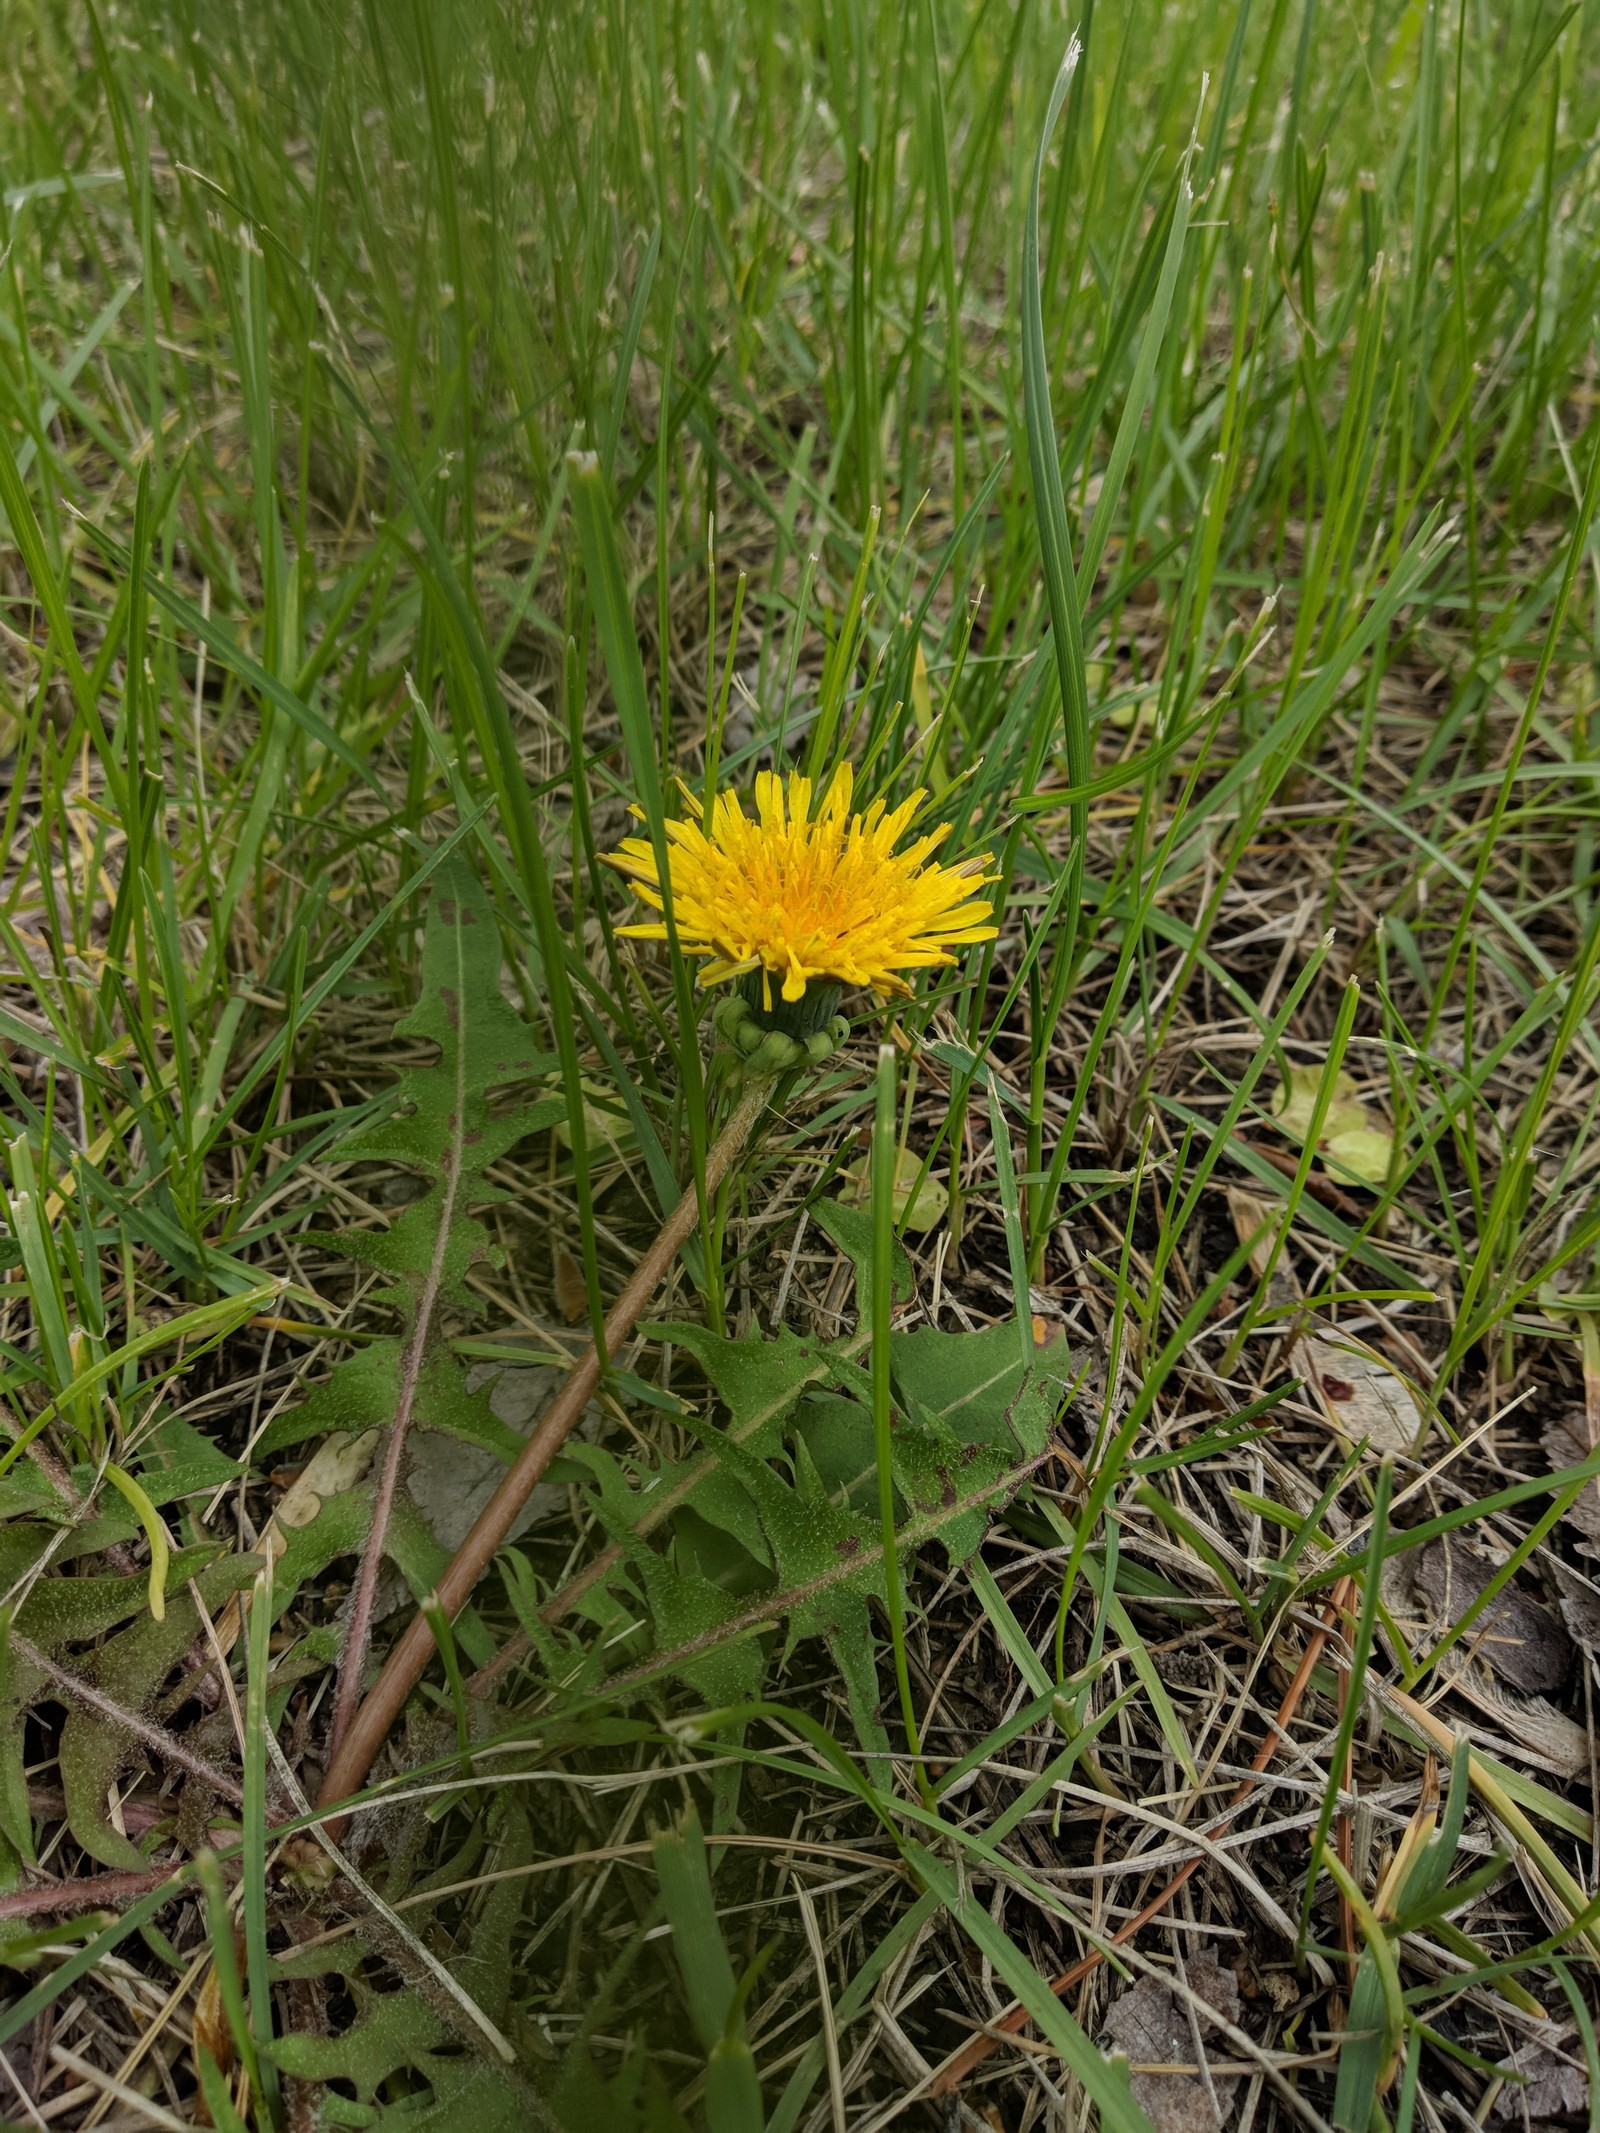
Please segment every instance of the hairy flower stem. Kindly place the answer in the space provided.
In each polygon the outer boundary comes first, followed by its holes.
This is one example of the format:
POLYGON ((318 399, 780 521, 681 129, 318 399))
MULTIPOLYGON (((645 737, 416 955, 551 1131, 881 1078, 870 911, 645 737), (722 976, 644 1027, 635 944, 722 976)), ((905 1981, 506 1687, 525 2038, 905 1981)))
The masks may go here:
POLYGON ((86 1910, 119 1909, 169 1883, 174 1899, 189 1890, 180 1866, 165 1865, 146 1871, 114 1872, 14 1891, 0 1896, 0 1920, 45 1916, 61 1916, 86 1910))
MULTIPOLYGON (((598 1351, 590 1343, 442 1575, 432 1597, 449 1621, 460 1611, 552 1460, 581 1416, 601 1378, 598 1351)), ((360 1788, 387 1733, 437 1647, 425 1614, 419 1610, 390 1654, 378 1678, 332 1750, 318 1805, 334 1805, 360 1788)), ((696 1192, 685 1190, 604 1322, 606 1350, 614 1355, 645 1310, 680 1249, 700 1219, 696 1192)), ((750 1082, 706 1159, 706 1190, 713 1193, 723 1181, 766 1105, 769 1082, 750 1082)))

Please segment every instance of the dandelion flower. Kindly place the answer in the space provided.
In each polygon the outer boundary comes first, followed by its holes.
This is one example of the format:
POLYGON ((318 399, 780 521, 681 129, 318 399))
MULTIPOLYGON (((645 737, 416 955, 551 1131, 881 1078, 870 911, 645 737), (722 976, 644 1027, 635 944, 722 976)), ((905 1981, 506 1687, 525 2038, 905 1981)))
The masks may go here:
MULTIPOLYGON (((974 893, 993 878, 987 853, 945 867, 931 859, 948 829, 946 825, 895 851, 925 796, 920 790, 891 810, 881 798, 852 815, 852 768, 842 764, 813 814, 811 779, 792 774, 787 789, 773 772, 756 777, 754 820, 745 814, 736 794, 717 794, 708 829, 702 806, 686 791, 690 819, 665 823, 675 931, 686 952, 707 959, 699 976, 705 985, 761 972, 761 1007, 771 1012, 774 980, 789 1005, 803 1000, 808 985, 868 987, 881 995, 910 992, 901 972, 954 964, 952 949, 996 937, 990 902, 974 893)), ((654 847, 646 838, 632 837, 607 858, 654 911, 664 907, 654 847)), ((666 939, 663 921, 622 928, 636 939, 666 939)))

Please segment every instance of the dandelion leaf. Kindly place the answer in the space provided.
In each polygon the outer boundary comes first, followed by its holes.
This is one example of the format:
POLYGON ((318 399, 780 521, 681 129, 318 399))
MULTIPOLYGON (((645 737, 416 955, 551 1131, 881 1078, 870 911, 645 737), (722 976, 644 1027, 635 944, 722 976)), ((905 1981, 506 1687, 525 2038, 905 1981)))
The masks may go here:
MULTIPOLYGON (((552 2127, 554 2120, 523 2079, 480 2056, 477 2032, 464 2038, 420 1992, 408 1988, 377 1990, 364 1973, 369 1950, 359 1941, 279 1957, 272 1966, 277 1979, 340 1976, 356 2008, 358 2018, 333 2036, 289 2031, 265 2047, 280 2072, 309 2083, 340 2084, 355 2091, 356 2109, 336 2089, 326 2096, 321 2124, 361 2124, 392 2133, 524 2133, 524 2129, 552 2127)), ((458 1980, 491 2021, 504 2018, 513 1984, 512 1953, 529 1883, 515 1874, 493 1889, 474 1925, 470 1942, 451 1966, 458 1980)), ((500 1808, 498 1864, 515 1869, 532 1857, 532 1839, 524 1810, 511 1803, 500 1808)))
MULTIPOLYGON (((273 1565, 273 1619, 281 1619, 304 1584, 319 1577, 337 1559, 362 1552, 371 1523, 372 1490, 369 1482, 325 1498, 313 1519, 288 1531, 285 1549, 273 1565)), ((413 1600, 419 1603, 434 1586, 451 1558, 435 1541, 418 1509, 403 1495, 395 1501, 385 1538, 384 1555, 400 1574, 413 1600)), ((475 1665, 487 1663, 493 1647, 473 1609, 465 1609, 455 1621, 455 1639, 475 1665)))
MULTIPOLYGON (((527 1866, 534 1856, 532 1830, 526 1810, 513 1795, 496 1803, 494 1869, 506 1877, 489 1888, 473 1932, 470 1949, 456 1965, 454 1975, 485 2015, 498 2026, 506 2022, 512 2002, 514 1932, 528 1896, 528 1882, 516 1878, 517 1870, 527 1866)), ((456 1879, 471 1868, 455 1869, 447 1878, 456 1879)))
POLYGON ((341 1148, 342 1160, 396 1164, 420 1173, 428 1187, 383 1232, 351 1231, 338 1240, 338 1248, 399 1279, 383 1298, 409 1313, 437 1272, 443 1297, 463 1307, 472 1303, 463 1281, 473 1265, 496 1258, 485 1230, 469 1211, 501 1198, 484 1173, 520 1139, 557 1121, 565 1107, 558 1096, 519 1105, 503 1101, 508 1091, 548 1073, 555 1063, 501 994, 501 942, 492 909, 469 867, 459 861, 443 869, 429 905, 418 1005, 396 1026, 395 1035, 437 1045, 437 1059, 401 1069, 392 1112, 341 1148), (435 1248, 442 1223, 448 1231, 442 1267, 437 1267, 435 1248))
POLYGON ((1040 1366, 1023 1370, 1015 1320, 973 1332, 951 1333, 930 1327, 891 1336, 892 1371, 899 1390, 943 1421, 965 1445, 1004 1445, 1011 1436, 1027 1455, 1043 1451, 1057 1407, 1067 1391, 1058 1369, 1048 1373, 1040 1366))
POLYGON ((802 1438, 794 1447, 795 1485, 791 1488, 772 1467, 751 1458, 742 1448, 725 1439, 722 1456, 734 1466, 756 1504, 775 1565, 777 1586, 788 1621, 785 1657, 807 1635, 833 1636, 864 1621, 867 1597, 884 1595, 880 1539, 876 1522, 832 1501, 802 1438))
MULTIPOLYGON (((81 1849, 109 1868, 138 1870, 148 1863, 135 1846, 111 1825, 106 1809, 107 1793, 128 1760, 144 1750, 137 1736, 101 1713, 52 1688, 69 1707, 61 1731, 58 1753, 68 1825, 81 1849)), ((147 1717, 161 1688, 202 1630, 197 1607, 184 1585, 169 1600, 163 1621, 146 1614, 103 1643, 78 1667, 84 1680, 131 1714, 147 1717)), ((254 1556, 230 1556, 202 1569, 191 1561, 190 1575, 212 1616, 260 1567, 254 1556)))
POLYGON ((1008 1485, 1012 1461, 1004 1444, 962 1441, 942 1417, 919 1404, 916 1414, 897 1417, 893 1430, 891 1467, 896 1489, 909 1516, 920 1513, 937 1524, 938 1536, 954 1564, 964 1562, 981 1542, 988 1523, 987 1495, 1001 1493, 1008 1485))
MULTIPOLYGON (((93 1638, 143 1613, 148 1605, 150 1580, 146 1571, 129 1574, 105 1574, 64 1577, 45 1576, 35 1583, 16 1613, 17 1629, 32 1642, 53 1655, 68 1645, 93 1638)), ((164 1590, 169 1600, 185 1593, 188 1581, 218 1559, 219 1547, 215 1543, 175 1552, 170 1559, 164 1590)))
POLYGON ((47 1519, 64 1524, 71 1516, 70 1508, 39 1467, 30 1460, 16 1464, 0 1478, 0 1520, 47 1519))
POLYGON ((728 1434, 757 1457, 768 1457, 778 1449, 784 1421, 806 1389, 833 1381, 838 1361, 824 1341, 798 1336, 782 1326, 772 1336, 738 1340, 719 1337, 700 1325, 674 1323, 649 1326, 644 1330, 654 1339, 669 1341, 695 1358, 729 1415, 728 1434))
POLYGON ((567 1462, 587 1475, 593 1484, 596 1514, 611 1537, 626 1545, 645 1506, 645 1491, 633 1487, 620 1461, 606 1449, 579 1441, 568 1444, 565 1455, 567 1462))
MULTIPOLYGON (((647 1499, 631 1486, 618 1460, 596 1446, 573 1446, 574 1457, 591 1473, 596 1485, 595 1508, 602 1525, 622 1546, 628 1567, 643 1594, 658 1651, 684 1655, 669 1668, 711 1703, 736 1702, 759 1692, 760 1659, 753 1646, 717 1636, 743 1609, 739 1598, 709 1577, 684 1553, 676 1560, 636 1534, 636 1521, 647 1499)), ((734 1481, 726 1493, 742 1498, 742 1521, 757 1547, 765 1547, 753 1505, 734 1481)))
MULTIPOLYGON (((720 1460, 696 1479, 674 1521, 677 1526, 698 1518, 720 1533, 729 1536, 747 1556, 770 1571, 774 1567, 762 1524, 746 1487, 720 1460)), ((696 1473, 693 1462, 680 1468, 666 1467, 662 1473, 662 1486, 668 1488, 696 1473)))
MULTIPOLYGON (((824 1637, 843 1677, 858 1730, 867 1746, 883 1745, 870 1600, 885 1592, 870 1381, 859 1363, 860 1335, 833 1345, 788 1332, 731 1341, 696 1326, 673 1324, 647 1329, 695 1356, 727 1414, 725 1427, 687 1417, 703 1448, 696 1458, 651 1470, 623 1464, 601 1446, 571 1444, 566 1462, 589 1482, 599 1523, 621 1547, 622 1560, 586 1601, 631 1580, 630 1605, 642 1607, 661 1663, 715 1704, 758 1692, 762 1652, 751 1630, 781 1622, 786 1656, 806 1637, 824 1637)), ((994 1506, 1020 1484, 1045 1451, 1064 1385, 1056 1372, 1023 1365, 1015 1321, 973 1334, 928 1329, 891 1336, 896 1408, 890 1454, 905 1556, 935 1537, 957 1563, 979 1546, 994 1506)), ((817 1210, 825 1230, 869 1279, 870 1223, 859 1211, 829 1205, 817 1210)), ((605 1631, 614 1656, 636 1651, 625 1610, 605 1631)))
MULTIPOLYGON (((549 1595, 526 1556, 516 1548, 503 1548, 494 1560, 512 1611, 547 1676, 562 1681, 569 1695, 583 1696, 599 1683, 607 1654, 602 1641, 584 1647, 571 1623, 552 1626, 543 1620, 541 1610, 549 1595)), ((592 1619, 575 1606, 572 1610, 572 1621, 592 1619)))
POLYGON ((762 1659, 752 1627, 739 1636, 729 1628, 746 1610, 740 1600, 707 1578, 640 1543, 632 1562, 645 1593, 658 1647, 672 1655, 670 1670, 713 1708, 753 1700, 761 1691, 762 1659))
MULTIPOLYGON (((836 1201, 820 1201, 813 1209, 814 1219, 834 1245, 850 1260, 855 1270, 857 1305, 861 1324, 865 1326, 871 1323, 873 1291, 873 1218, 870 1209, 851 1207, 836 1201)), ((891 1295, 897 1301, 910 1296, 913 1286, 912 1267, 902 1245, 895 1239, 892 1248, 891 1295)))
POLYGON ((160 1504, 174 1499, 179 1495, 222 1486, 240 1476, 241 1463, 222 1452, 212 1439, 181 1416, 173 1414, 161 1421, 151 1434, 141 1458, 140 1480, 152 1502, 160 1504))
POLYGON ((492 1404, 500 1373, 470 1391, 461 1370, 452 1357, 438 1353, 425 1365, 418 1396, 418 1426, 435 1430, 488 1451, 509 1466, 525 1445, 525 1436, 497 1415, 492 1404))
MULTIPOLYGON (((458 859, 442 869, 429 904, 418 1003, 396 1027, 396 1037, 432 1047, 433 1057, 401 1066, 391 1112, 341 1145, 342 1160, 395 1165, 419 1175, 420 1193, 382 1230, 333 1233, 320 1240, 392 1277, 371 1298, 398 1313, 402 1331, 358 1348, 293 1412, 275 1419, 257 1445, 257 1458, 268 1458, 311 1437, 339 1432, 355 1437, 393 1420, 401 1404, 404 1357, 421 1349, 410 1424, 451 1433, 510 1463, 524 1440, 492 1413, 492 1384, 471 1390, 444 1338, 443 1311, 478 1308, 466 1280, 475 1268, 496 1264, 499 1257, 477 1212, 504 1198, 487 1171, 520 1140, 555 1123, 565 1110, 562 1098, 528 1093, 556 1064, 501 993, 501 941, 492 908, 468 866, 458 859)), ((277 1571, 276 1608, 280 1614, 300 1585, 338 1555, 359 1551, 370 1529, 371 1491, 353 1488, 325 1502, 315 1519, 292 1534, 277 1571)), ((427 1591, 447 1560, 404 1495, 393 1510, 384 1549, 418 1597, 427 1591)), ((457 1639, 476 1664, 488 1657, 487 1639, 470 1612, 457 1627, 457 1639)))
POLYGON ((58 1536, 46 1525, 19 1522, 0 1526, 0 1585, 8 1593, 23 1579, 58 1536))
POLYGON ((24 1666, 11 1649, 9 1623, 0 1628, 0 1835, 21 1860, 33 1862, 34 1850, 24 1754, 24 1716, 28 1704, 38 1692, 38 1670, 24 1666))
POLYGON ((786 1620, 785 1658, 807 1636, 823 1637, 844 1682, 854 1724, 864 1745, 874 1751, 886 1745, 877 1716, 879 1696, 869 1598, 885 1596, 881 1540, 874 1522, 832 1501, 802 1438, 794 1446, 795 1486, 791 1489, 773 1468, 751 1459, 741 1446, 725 1445, 724 1456, 735 1466, 757 1505, 776 1567, 778 1589, 773 1606, 786 1620))
POLYGON ((292 2033, 278 2039, 271 2054, 280 2071, 305 2081, 349 2081, 361 2101, 370 2102, 382 2086, 401 2070, 427 2071, 431 2054, 451 2037, 443 2021, 415 1994, 404 1990, 381 1994, 366 1992, 363 2017, 338 2037, 323 2037, 292 2033))
POLYGON ((794 1426, 797 1435, 804 1439, 818 1473, 830 1495, 859 1511, 870 1511, 876 1504, 875 1438, 870 1410, 862 1401, 835 1393, 820 1393, 806 1398, 797 1413, 794 1426))
MULTIPOLYGON (((902 1518, 918 1517, 919 1530, 926 1534, 931 1525, 955 1562, 964 1561, 981 1539, 989 1517, 981 1491, 997 1497, 1015 1484, 1016 1446, 1003 1428, 996 1443, 962 1441, 942 1417, 920 1402, 908 1402, 895 1415, 891 1436, 891 1469, 902 1518)), ((796 1424, 829 1494, 861 1512, 875 1511, 877 1490, 875 1436, 870 1412, 858 1401, 833 1397, 808 1400, 796 1424)))
POLYGON ((398 1398, 401 1343, 387 1338, 354 1351, 296 1407, 275 1418, 262 1433, 255 1448, 258 1461, 265 1461, 313 1436, 342 1432, 355 1435, 392 1420, 398 1398))

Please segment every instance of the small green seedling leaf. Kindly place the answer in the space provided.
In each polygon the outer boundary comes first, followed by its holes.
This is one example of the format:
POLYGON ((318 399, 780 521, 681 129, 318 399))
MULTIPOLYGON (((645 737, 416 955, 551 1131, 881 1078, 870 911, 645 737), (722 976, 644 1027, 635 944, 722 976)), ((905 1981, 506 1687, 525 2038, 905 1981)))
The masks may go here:
MULTIPOLYGON (((617 1094, 599 1081, 586 1077, 582 1082, 584 1123, 587 1143, 592 1148, 609 1150, 615 1157, 637 1145, 637 1134, 633 1123, 617 1094)), ((561 1146, 570 1151, 572 1143, 571 1128, 564 1114, 555 1120, 555 1135, 561 1146)))
POLYGON ((105 1468, 106 1477, 123 1496, 137 1516, 149 1542, 151 1557, 148 1588, 150 1613, 157 1622, 163 1621, 165 1614, 165 1587, 171 1552, 170 1541, 164 1524, 144 1488, 120 1467, 109 1461, 105 1468))
MULTIPOLYGON (((1367 1187, 1381 1186, 1388 1176, 1393 1150, 1393 1130, 1382 1123, 1359 1096, 1353 1077, 1342 1069, 1335 1077, 1333 1093, 1323 1123, 1318 1149, 1327 1170, 1337 1179, 1367 1187)), ((1276 1123, 1292 1142, 1303 1147, 1314 1116, 1324 1070, 1320 1065, 1291 1066, 1275 1097, 1273 1113, 1276 1123)))
MULTIPOLYGON (((947 1185, 931 1174, 922 1176, 922 1159, 907 1148, 897 1154, 892 1195, 893 1215, 896 1229, 922 1234, 934 1229, 944 1218, 948 1207, 949 1195, 947 1185)), ((846 1173, 855 1188, 853 1197, 857 1205, 866 1206, 870 1200, 869 1164, 864 1160, 846 1173)))

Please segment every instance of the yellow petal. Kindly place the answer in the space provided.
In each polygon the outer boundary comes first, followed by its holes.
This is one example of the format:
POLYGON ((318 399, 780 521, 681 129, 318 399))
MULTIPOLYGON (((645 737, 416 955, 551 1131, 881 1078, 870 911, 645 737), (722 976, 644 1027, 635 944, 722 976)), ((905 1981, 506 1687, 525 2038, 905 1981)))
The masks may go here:
MULTIPOLYGON (((807 984, 818 981, 870 986, 882 996, 910 990, 898 973, 949 966, 952 949, 995 938, 991 903, 972 893, 992 878, 992 854, 976 854, 941 867, 933 857, 949 833, 948 825, 932 825, 897 852, 927 796, 920 789, 890 808, 881 794, 860 815, 850 812, 854 789, 851 765, 841 761, 820 791, 799 772, 787 780, 765 770, 754 781, 755 816, 748 817, 733 792, 717 793, 709 810, 685 787, 683 815, 665 824, 675 924, 684 951, 705 961, 702 981, 715 983, 760 968, 767 1002, 775 978, 791 1003, 803 997, 807 984)), ((655 851, 648 840, 633 836, 605 858, 629 879, 639 900, 659 912, 664 900, 655 851)), ((633 938, 663 939, 664 925, 648 924, 622 929, 633 938)))

